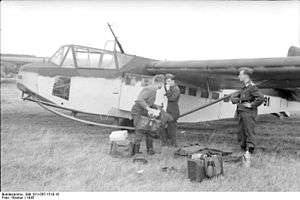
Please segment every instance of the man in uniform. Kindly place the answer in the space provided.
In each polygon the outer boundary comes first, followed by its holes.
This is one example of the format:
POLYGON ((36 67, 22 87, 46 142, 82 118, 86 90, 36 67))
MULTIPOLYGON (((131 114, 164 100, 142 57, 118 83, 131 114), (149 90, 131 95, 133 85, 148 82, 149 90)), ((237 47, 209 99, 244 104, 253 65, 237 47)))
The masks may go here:
POLYGON ((177 131, 177 120, 179 116, 179 107, 178 103, 180 96, 180 90, 178 86, 176 84, 174 79, 174 75, 170 74, 166 74, 165 76, 166 80, 166 84, 165 86, 166 92, 166 96, 168 100, 167 108, 166 112, 172 116, 172 120, 167 121, 167 126, 166 130, 163 131, 162 136, 162 142, 164 146, 168 143, 172 146, 177 147, 176 133, 177 131))
MULTIPOLYGON (((164 75, 157 75, 153 77, 153 82, 152 84, 145 87, 140 93, 133 107, 132 108, 131 113, 133 118, 133 122, 135 127, 137 126, 138 122, 141 118, 141 116, 148 116, 148 113, 152 111, 150 110, 157 107, 154 104, 157 90, 164 86, 164 75)), ((153 149, 153 140, 149 134, 145 131, 140 129, 136 129, 135 132, 134 140, 132 146, 132 152, 131 154, 132 156, 139 152, 140 146, 140 142, 141 142, 144 137, 146 141, 146 144, 147 154, 152 155, 155 153, 153 149)))
POLYGON ((241 91, 237 96, 232 98, 232 103, 237 104, 237 116, 239 121, 238 140, 239 144, 240 142, 241 148, 247 153, 244 155, 254 152, 255 144, 255 134, 254 130, 255 126, 255 122, 257 115, 257 107, 261 105, 264 101, 264 97, 262 94, 251 80, 250 76, 253 72, 253 70, 249 68, 241 68, 239 71, 239 80, 243 83, 243 87, 241 91))

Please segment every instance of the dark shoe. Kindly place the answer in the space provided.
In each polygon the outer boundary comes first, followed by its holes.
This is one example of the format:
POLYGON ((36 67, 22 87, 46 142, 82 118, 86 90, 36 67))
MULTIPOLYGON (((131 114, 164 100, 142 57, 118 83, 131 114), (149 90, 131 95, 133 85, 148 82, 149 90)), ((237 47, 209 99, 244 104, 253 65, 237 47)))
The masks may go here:
POLYGON ((249 153, 253 154, 255 149, 254 147, 249 147, 249 153))
POLYGON ((155 153, 156 152, 152 149, 147 149, 147 154, 150 155, 154 155, 155 153))
POLYGON ((136 154, 142 153, 138 150, 140 150, 140 144, 138 143, 130 143, 130 156, 134 156, 136 154))
POLYGON ((135 154, 135 144, 134 143, 130 143, 129 149, 130 155, 130 156, 134 156, 135 154))

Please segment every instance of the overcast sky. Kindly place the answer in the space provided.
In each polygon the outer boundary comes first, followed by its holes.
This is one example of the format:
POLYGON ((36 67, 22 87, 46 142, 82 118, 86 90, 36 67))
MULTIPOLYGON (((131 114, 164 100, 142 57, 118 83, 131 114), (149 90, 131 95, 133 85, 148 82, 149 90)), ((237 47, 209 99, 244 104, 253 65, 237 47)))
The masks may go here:
POLYGON ((150 58, 174 60, 191 60, 232 58, 267 57, 286 56, 288 47, 292 45, 300 46, 300 2, 295 2, 219 2, 171 1, 162 2, 158 1, 150 2, 127 1, 99 2, 70 1, 64 2, 47 2, 43 1, 23 2, 14 1, 6 2, 1 1, 1 53, 31 54, 38 56, 50 56, 59 46, 71 43, 103 48, 105 41, 112 38, 106 25, 107 21, 111 23, 123 46, 125 52, 150 58))

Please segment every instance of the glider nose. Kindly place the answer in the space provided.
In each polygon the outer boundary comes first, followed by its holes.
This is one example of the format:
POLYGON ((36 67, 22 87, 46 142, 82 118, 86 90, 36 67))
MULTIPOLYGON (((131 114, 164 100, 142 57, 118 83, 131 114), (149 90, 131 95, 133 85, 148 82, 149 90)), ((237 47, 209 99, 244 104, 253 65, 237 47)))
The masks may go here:
POLYGON ((35 67, 31 64, 27 65, 25 65, 20 68, 18 73, 17 76, 16 82, 17 84, 17 88, 21 90, 22 92, 27 93, 37 93, 38 91, 37 81, 38 77, 38 73, 33 70, 32 71, 32 67, 35 67))

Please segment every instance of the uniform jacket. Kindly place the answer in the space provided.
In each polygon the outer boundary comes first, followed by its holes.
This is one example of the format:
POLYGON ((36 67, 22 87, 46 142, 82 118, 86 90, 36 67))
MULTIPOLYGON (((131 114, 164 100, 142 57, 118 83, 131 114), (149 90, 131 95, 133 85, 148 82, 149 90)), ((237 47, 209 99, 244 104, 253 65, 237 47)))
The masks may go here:
POLYGON ((257 112, 257 107, 261 105, 264 101, 264 96, 252 82, 248 83, 242 88, 242 89, 240 93, 234 101, 233 99, 233 103, 237 103, 237 111, 253 111, 257 112), (247 108, 242 104, 246 102, 247 102, 251 104, 251 108, 247 108))
POLYGON ((149 86, 144 87, 141 92, 140 92, 136 101, 135 102, 134 106, 133 106, 131 111, 132 115, 143 115, 147 116, 147 109, 146 111, 147 106, 152 107, 154 106, 154 102, 155 102, 157 88, 156 88, 153 86, 149 85, 149 86))
MULTIPOLYGON (((158 89, 152 86, 147 86, 141 91, 131 110, 131 112, 132 116, 135 124, 140 118, 140 116, 148 116, 147 106, 151 107, 152 108, 157 108, 157 105, 154 104, 155 102, 157 90, 158 89)), ((173 116, 172 116, 163 110, 161 110, 160 120, 164 123, 166 123, 169 121, 173 121, 173 116)))
POLYGON ((176 121, 179 116, 180 113, 179 108, 178 101, 179 103, 180 94, 180 90, 178 86, 176 85, 172 86, 171 86, 169 90, 167 90, 165 95, 167 96, 168 100, 167 113, 170 113, 175 121, 176 121))
POLYGON ((151 86, 147 86, 144 88, 143 89, 138 96, 136 103, 143 108, 146 109, 147 106, 151 107, 154 106, 154 102, 155 102, 157 88, 154 88, 156 87, 149 85, 151 86))

